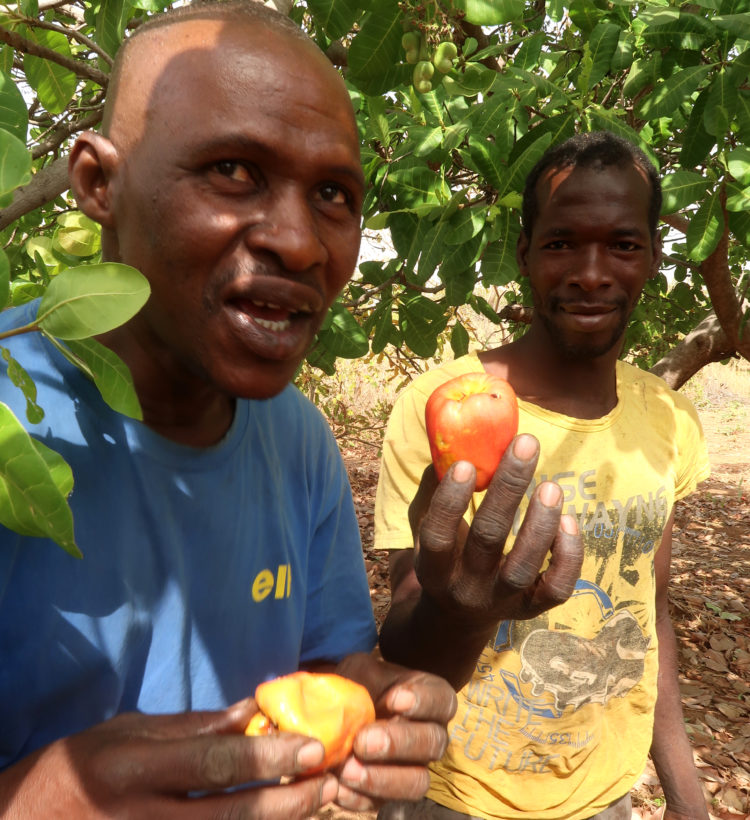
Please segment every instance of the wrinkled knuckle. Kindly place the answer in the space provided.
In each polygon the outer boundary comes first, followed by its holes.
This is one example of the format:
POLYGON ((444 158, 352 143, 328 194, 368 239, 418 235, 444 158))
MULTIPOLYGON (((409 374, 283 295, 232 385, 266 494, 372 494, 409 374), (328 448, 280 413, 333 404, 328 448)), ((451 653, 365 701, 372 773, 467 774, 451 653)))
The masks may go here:
POLYGON ((454 542, 454 537, 450 537, 450 530, 449 525, 443 522, 433 520, 429 522, 423 522, 420 530, 419 537, 420 546, 423 548, 427 547, 432 551, 436 551, 440 552, 452 549, 454 542))
POLYGON ((403 795, 404 799, 415 800, 421 799, 426 793, 430 784, 429 774, 426 768, 415 771, 414 775, 409 779, 406 785, 405 794, 403 795))
POLYGON ((530 561, 506 561, 502 568, 500 573, 503 583, 512 590, 519 592, 527 589, 537 576, 538 572, 538 568, 530 561))
POLYGON ((198 771, 201 782, 209 789, 217 789, 226 788, 237 782, 236 778, 237 770, 237 761, 232 749, 227 744, 212 744, 201 752, 198 761, 198 771))
POLYGON ((548 583, 547 588, 547 596, 554 606, 560 605, 568 600, 572 594, 575 588, 575 580, 571 583, 562 583, 556 582, 548 583))
POLYGON ((88 766, 87 781, 89 785, 105 794, 112 796, 118 796, 129 792, 135 783, 141 782, 145 774, 145 767, 136 749, 133 753, 123 755, 117 745, 98 749, 96 754, 90 756, 88 766))

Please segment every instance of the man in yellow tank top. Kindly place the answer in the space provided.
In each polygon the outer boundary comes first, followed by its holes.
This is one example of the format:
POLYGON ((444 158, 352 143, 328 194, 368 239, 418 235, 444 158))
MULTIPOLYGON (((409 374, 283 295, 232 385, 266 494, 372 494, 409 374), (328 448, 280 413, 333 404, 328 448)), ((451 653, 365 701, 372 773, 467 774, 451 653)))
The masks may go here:
MULTIPOLYGON (((630 790, 642 772, 650 751, 666 797, 665 819, 700 820, 708 816, 682 720, 674 636, 667 608, 674 503, 709 475, 702 429, 692 405, 658 378, 618 360, 628 319, 648 278, 656 275, 662 256, 657 226, 662 193, 656 171, 639 149, 606 132, 577 136, 547 152, 527 180, 517 260, 534 296, 533 320, 525 335, 504 347, 464 356, 415 380, 396 402, 386 436, 375 514, 376 547, 390 550, 392 605, 380 637, 385 658, 440 672, 459 689, 459 709, 449 728, 449 750, 431 769, 431 788, 425 801, 386 805, 379 818, 589 820, 631 820, 630 790), (469 524, 486 516, 479 507, 485 494, 471 494, 475 472, 465 463, 456 464, 435 491, 428 529, 412 535, 406 512, 416 493, 428 497, 437 483, 425 470, 430 461, 424 418, 425 400, 438 385, 459 374, 482 370, 510 381, 520 400, 520 433, 505 459, 539 460, 514 522, 482 521, 464 542, 469 524), (542 487, 542 503, 562 501, 561 531, 582 533, 585 555, 574 593, 561 604, 540 614, 501 606, 509 587, 502 573, 528 503, 537 504, 542 487), (492 562, 475 555, 478 528, 492 562), (432 524, 438 503, 443 511, 439 533, 432 524), (491 552, 489 532, 499 541, 491 552)), ((528 598, 544 582, 543 574, 522 592, 528 598)))

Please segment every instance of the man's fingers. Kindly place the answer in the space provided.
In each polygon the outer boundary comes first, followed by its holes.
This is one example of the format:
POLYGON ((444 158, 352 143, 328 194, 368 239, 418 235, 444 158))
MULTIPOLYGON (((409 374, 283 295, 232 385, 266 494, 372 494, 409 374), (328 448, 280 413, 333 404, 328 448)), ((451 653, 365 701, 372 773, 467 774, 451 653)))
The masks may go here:
POLYGON ((389 800, 418 800, 425 794, 429 786, 429 773, 425 766, 399 765, 384 765, 370 764, 366 765, 352 756, 347 761, 339 775, 340 787, 337 803, 362 811, 361 795, 368 795, 378 801, 389 800), (359 800, 354 795, 360 795, 359 800))
POLYGON ((395 718, 388 721, 379 721, 361 730, 355 737, 353 751, 361 762, 409 763, 425 765, 443 756, 447 743, 446 727, 437 723, 408 721, 395 718))
POLYGON ((329 774, 297 781, 288 784, 249 789, 229 794, 211 795, 198 798, 180 800, 174 813, 143 813, 144 817, 174 818, 178 820, 204 820, 208 818, 234 818, 245 817, 266 820, 299 820, 313 816, 325 805, 335 800, 338 792, 337 778, 329 774))
POLYGON ((493 577, 507 537, 511 530, 517 509, 533 476, 539 455, 539 444, 534 436, 523 434, 514 439, 508 447, 487 491, 486 495, 475 516, 464 548, 463 565, 465 572, 470 576, 481 578, 493 577))
POLYGON ((530 501, 523 521, 513 546, 501 564, 498 582, 515 590, 523 590, 531 586, 536 580, 545 559, 557 536, 559 528, 563 495, 559 486, 551 482, 544 482, 535 491, 530 501))
POLYGON ((276 780, 284 776, 296 776, 323 761, 324 751, 320 742, 291 733, 251 738, 240 735, 207 735, 186 739, 156 741, 151 738, 130 740, 126 756, 116 744, 102 750, 94 763, 103 782, 110 782, 113 789, 125 794, 128 790, 178 794, 194 791, 217 791, 256 781, 276 780))
POLYGON ((453 464, 434 492, 427 514, 423 517, 419 533, 418 547, 415 554, 415 570, 422 586, 427 591, 445 588, 452 574, 453 565, 460 560, 461 531, 467 530, 462 516, 468 507, 474 489, 476 472, 469 462, 460 461, 453 464))
POLYGON ((175 714, 149 715, 135 712, 121 713, 99 727, 94 727, 94 731, 110 731, 114 729, 130 735, 134 734, 159 739, 176 739, 193 737, 197 735, 232 733, 243 732, 253 714, 258 710, 253 698, 246 698, 223 710, 213 711, 195 711, 175 714))
POLYGON ((408 517, 412 533, 414 534, 415 546, 417 539, 417 535, 423 519, 427 513, 433 495, 439 483, 434 468, 430 463, 424 470, 415 496, 408 508, 408 517))
POLYGON ((583 545, 575 518, 566 514, 561 519, 560 526, 553 545, 549 566, 542 576, 535 597, 535 601, 539 596, 544 601, 552 601, 552 606, 562 603, 571 596, 580 577, 584 554, 583 545))

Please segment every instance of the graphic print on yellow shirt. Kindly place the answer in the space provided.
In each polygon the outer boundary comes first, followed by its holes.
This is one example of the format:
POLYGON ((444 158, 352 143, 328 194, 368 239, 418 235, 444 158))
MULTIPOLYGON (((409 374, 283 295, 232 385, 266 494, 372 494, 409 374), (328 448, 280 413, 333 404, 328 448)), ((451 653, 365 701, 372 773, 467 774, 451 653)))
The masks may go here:
MULTIPOLYGON (((530 621, 501 622, 494 638, 480 656, 473 679, 460 691, 458 711, 449 728, 450 745, 443 759, 432 767, 431 799, 465 813, 494 818, 534 817, 576 820, 590 816, 624 795, 641 774, 650 748, 657 675, 653 560, 675 500, 688 494, 709 473, 699 422, 690 404, 651 375, 621 363, 618 367, 618 404, 608 416, 592 420, 572 419, 520 400, 520 431, 534 434, 542 444, 539 465, 526 499, 538 483, 551 478, 562 486, 564 511, 575 515, 584 539, 585 555, 581 578, 568 602, 530 621)), ((388 426, 376 504, 376 547, 389 549, 413 546, 405 512, 429 458, 423 416, 426 399, 439 382, 482 367, 476 356, 467 356, 417 379, 398 401, 388 426)), ((475 494, 467 517, 470 521, 484 494, 475 494)), ((526 506, 525 501, 514 524, 514 536, 526 506)))

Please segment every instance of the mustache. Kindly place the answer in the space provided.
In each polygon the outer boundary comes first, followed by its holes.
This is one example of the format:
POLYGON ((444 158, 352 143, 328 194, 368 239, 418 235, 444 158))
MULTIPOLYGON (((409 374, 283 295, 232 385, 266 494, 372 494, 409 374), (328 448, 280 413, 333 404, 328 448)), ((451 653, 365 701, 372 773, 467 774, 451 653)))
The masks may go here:
POLYGON ((567 306, 584 306, 588 305, 598 308, 611 308, 614 310, 625 310, 628 306, 628 302, 626 296, 619 296, 612 299, 599 299, 571 298, 563 297, 552 294, 547 298, 547 303, 550 308, 554 310, 560 310, 567 306))

